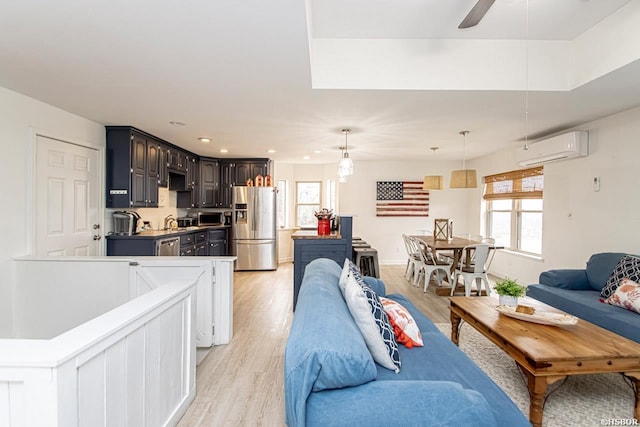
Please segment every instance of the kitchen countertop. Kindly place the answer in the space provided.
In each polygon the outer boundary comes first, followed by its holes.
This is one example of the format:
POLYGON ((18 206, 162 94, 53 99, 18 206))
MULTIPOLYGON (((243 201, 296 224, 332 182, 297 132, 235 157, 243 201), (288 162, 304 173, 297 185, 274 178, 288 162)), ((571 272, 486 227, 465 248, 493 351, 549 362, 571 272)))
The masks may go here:
POLYGON ((118 235, 112 234, 105 236, 109 239, 132 239, 130 238, 141 239, 145 238, 152 239, 168 236, 177 236, 190 233, 212 229, 229 229, 232 227, 228 225, 209 225, 205 226, 197 226, 187 227, 165 230, 154 230, 152 229, 146 230, 134 235, 118 235))
POLYGON ((298 239, 321 239, 338 240, 343 238, 340 233, 335 231, 328 235, 318 235, 317 230, 299 230, 292 234, 291 238, 295 240, 298 239))

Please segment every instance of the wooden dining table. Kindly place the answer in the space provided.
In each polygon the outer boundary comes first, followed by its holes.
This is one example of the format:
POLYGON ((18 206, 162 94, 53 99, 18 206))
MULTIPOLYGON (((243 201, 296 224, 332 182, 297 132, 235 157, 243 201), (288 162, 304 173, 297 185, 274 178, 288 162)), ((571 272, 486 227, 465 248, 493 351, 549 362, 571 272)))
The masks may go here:
MULTIPOLYGON (((452 279, 455 270, 461 262, 464 248, 470 245, 481 244, 484 242, 463 237, 455 236, 446 240, 436 240, 433 235, 415 235, 411 237, 414 237, 418 239, 432 250, 435 256, 437 256, 438 252, 444 250, 453 252, 453 262, 451 268, 452 279)), ((441 296, 450 294, 451 287, 443 284, 443 285, 436 288, 436 294, 441 296)), ((469 267, 472 257, 469 249, 467 255, 465 258, 465 266, 469 267)), ((503 249, 505 246, 500 246, 492 245, 492 249, 503 249)))

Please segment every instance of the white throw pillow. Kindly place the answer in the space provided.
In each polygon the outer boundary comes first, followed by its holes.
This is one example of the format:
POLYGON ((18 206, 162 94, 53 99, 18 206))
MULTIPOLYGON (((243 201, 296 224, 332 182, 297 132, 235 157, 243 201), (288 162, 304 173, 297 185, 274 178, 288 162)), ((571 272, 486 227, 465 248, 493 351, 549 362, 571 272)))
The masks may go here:
POLYGON ((344 296, 348 307, 352 316, 363 336, 366 344, 374 360, 380 365, 397 373, 400 369, 401 365, 398 347, 393 329, 378 297, 374 291, 366 285, 362 286, 350 273, 347 277, 344 296))

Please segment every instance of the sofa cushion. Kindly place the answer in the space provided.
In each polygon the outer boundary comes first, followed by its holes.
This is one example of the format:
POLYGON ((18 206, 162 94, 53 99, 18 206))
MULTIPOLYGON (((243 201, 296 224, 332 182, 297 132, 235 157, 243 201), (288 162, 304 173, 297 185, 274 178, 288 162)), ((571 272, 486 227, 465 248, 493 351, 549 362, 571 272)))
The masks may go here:
MULTIPOLYGON (((463 388, 481 391, 490 405, 491 410, 499 426, 521 426, 530 425, 522 413, 501 388, 497 385, 463 352, 405 297, 399 294, 389 294, 387 298, 400 302, 413 316, 421 331, 425 346, 409 349, 402 346, 399 350, 404 366, 398 375, 378 367, 378 374, 375 382, 392 381, 402 382, 415 380, 434 381, 451 381, 460 384, 463 388)), ((459 339, 464 340, 464 332, 459 339)), ((475 425, 474 422, 462 425, 475 425)))
POLYGON ((365 342, 375 361, 382 366, 395 372, 399 372, 401 363, 395 336, 387 315, 384 311, 379 298, 373 290, 363 283, 359 283, 352 274, 348 274, 345 287, 344 298, 355 322, 364 337, 365 342))
POLYGON ((527 295, 556 308, 590 322, 634 341, 640 342, 640 317, 635 313, 625 309, 600 302, 600 292, 595 290, 578 291, 554 288, 539 284, 528 285, 527 295))
POLYGON ((408 348, 411 348, 415 346, 423 346, 422 336, 414 319, 407 309, 399 303, 390 299, 384 297, 380 297, 380 300, 383 306, 385 312, 388 316, 396 337, 396 341, 404 345, 408 348))
POLYGON ((613 295, 610 296, 605 302, 609 304, 618 306, 640 314, 640 284, 637 283, 627 278, 623 278, 613 295))
POLYGON ((497 422, 491 408, 494 402, 488 403, 486 398, 478 391, 464 388, 459 384, 449 381, 408 381, 375 381, 359 386, 346 389, 328 390, 312 394, 308 401, 308 414, 306 427, 381 426, 427 426, 450 427, 471 426, 475 427, 504 426, 531 426, 521 414, 519 420, 508 419, 503 423, 497 422))
POLYGON ((615 267, 619 261, 625 254, 623 253, 610 253, 597 253, 592 255, 587 262, 585 269, 591 288, 600 292, 605 285, 615 267))
POLYGON ((628 278, 634 281, 640 281, 640 258, 630 255, 624 255, 618 262, 610 274, 610 276, 601 291, 601 296, 604 298, 608 298, 613 294, 623 278, 628 278))
POLYGON ((365 383, 374 379, 376 375, 376 365, 357 326, 354 322, 338 286, 338 282, 341 271, 340 266, 334 261, 327 259, 317 259, 307 265, 299 294, 298 302, 286 346, 284 363, 285 399, 287 410, 287 421, 289 425, 304 425, 307 398, 312 391, 353 386, 365 383))

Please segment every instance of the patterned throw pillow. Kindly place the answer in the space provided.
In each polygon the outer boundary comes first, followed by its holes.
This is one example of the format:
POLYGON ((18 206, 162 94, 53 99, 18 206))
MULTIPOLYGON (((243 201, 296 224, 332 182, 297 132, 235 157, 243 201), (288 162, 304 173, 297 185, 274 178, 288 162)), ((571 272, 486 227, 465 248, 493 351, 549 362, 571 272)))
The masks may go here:
POLYGON ((339 286, 344 297, 344 293, 347 281, 347 277, 350 275, 354 277, 358 283, 362 286, 366 285, 365 284, 364 280, 358 268, 349 258, 345 258, 345 260, 339 281, 339 286))
POLYGON ((604 287, 602 288, 601 295, 605 300, 615 293, 616 289, 620 284, 621 280, 624 278, 628 278, 633 281, 638 282, 640 281, 640 258, 626 254, 617 264, 604 287))
POLYGON ((383 297, 379 297, 385 312, 388 316, 395 333, 397 342, 403 344, 408 348, 411 348, 415 346, 423 346, 423 341, 421 333, 415 321, 409 312, 405 307, 393 300, 383 297))
POLYGON ((388 369, 399 372, 401 364, 398 348, 393 329, 378 297, 374 291, 366 285, 360 285, 352 275, 348 275, 344 294, 346 303, 353 318, 364 338, 367 346, 375 362, 388 369))
POLYGON ((624 308, 640 314, 640 284, 637 283, 627 278, 624 278, 613 294, 605 301, 606 303, 624 308))

